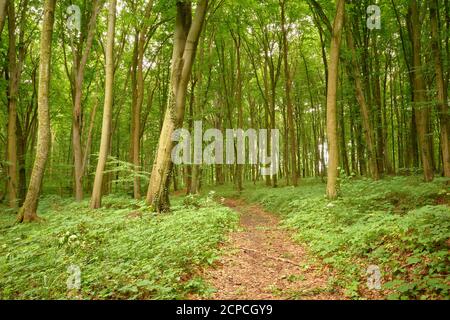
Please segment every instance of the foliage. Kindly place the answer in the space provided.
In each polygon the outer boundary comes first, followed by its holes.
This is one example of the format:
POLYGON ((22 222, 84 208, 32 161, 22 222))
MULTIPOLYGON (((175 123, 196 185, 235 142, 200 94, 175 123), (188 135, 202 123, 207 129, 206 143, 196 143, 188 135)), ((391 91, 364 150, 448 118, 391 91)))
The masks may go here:
MULTIPOLYGON (((307 244, 315 255, 339 271, 348 296, 355 297, 362 296, 367 290, 366 283, 367 277, 366 272, 369 265, 378 265, 382 273, 382 294, 391 299, 449 299, 449 277, 450 201, 450 193, 445 184, 447 180, 439 179, 429 184, 421 182, 418 177, 396 177, 380 181, 374 181, 367 179, 347 181, 342 185, 342 197, 331 203, 324 196, 324 185, 315 180, 303 180, 300 188, 289 187, 274 189, 249 187, 240 195, 249 201, 262 203, 267 209, 282 214, 285 227, 297 229, 296 239, 307 244)), ((218 188, 218 193, 228 196, 234 194, 230 190, 218 188)))
POLYGON ((87 201, 80 204, 73 203, 71 199, 63 199, 53 196, 47 196, 41 201, 40 216, 45 218, 44 222, 39 224, 19 225, 13 224, 14 216, 4 214, 0 216, 0 299, 63 299, 67 298, 88 299, 136 299, 140 298, 163 299, 176 299, 186 297, 187 293, 207 290, 201 280, 190 277, 198 266, 212 263, 216 257, 216 245, 224 239, 224 234, 236 225, 237 217, 234 212, 205 200, 198 209, 187 209, 182 206, 182 199, 175 198, 173 212, 160 216, 151 214, 143 202, 132 200, 119 196, 109 196, 104 199, 104 209, 93 211, 89 210, 87 201), (81 290, 75 292, 67 290, 66 282, 70 274, 66 271, 70 265, 77 265, 81 270, 81 290))

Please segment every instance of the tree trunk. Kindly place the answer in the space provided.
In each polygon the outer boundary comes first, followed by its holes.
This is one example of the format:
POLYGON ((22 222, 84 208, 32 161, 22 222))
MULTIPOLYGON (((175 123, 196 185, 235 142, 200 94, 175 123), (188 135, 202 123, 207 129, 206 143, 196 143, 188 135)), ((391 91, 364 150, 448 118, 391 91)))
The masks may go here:
POLYGON ((153 0, 150 0, 147 4, 145 11, 143 23, 139 32, 137 51, 137 64, 136 81, 137 85, 135 110, 133 112, 134 129, 132 139, 133 150, 132 157, 135 172, 134 183, 134 198, 140 200, 141 196, 140 178, 138 174, 140 170, 140 150, 141 116, 140 118, 144 95, 144 79, 143 68, 145 45, 147 39, 148 29, 148 23, 153 7, 153 0))
POLYGON ((92 110, 91 112, 90 121, 87 138, 86 144, 84 150, 85 150, 82 167, 83 169, 84 174, 86 172, 86 168, 89 162, 90 150, 91 150, 93 134, 94 127, 96 114, 98 106, 98 101, 96 96, 95 98, 94 105, 92 110))
POLYGON ((437 104, 439 115, 441 130, 441 150, 443 163, 444 175, 446 177, 450 177, 450 158, 449 139, 450 127, 448 114, 447 91, 445 88, 444 74, 443 70, 442 61, 440 41, 440 33, 438 19, 438 0, 429 0, 429 6, 431 22, 432 47, 436 77, 437 91, 437 104))
POLYGON ((6 18, 7 9, 8 1, 9 0, 0 0, 0 35, 1 35, 3 30, 6 18))
MULTIPOLYGON (((283 39, 283 54, 284 62, 285 84, 285 90, 287 109, 287 119, 288 133, 290 149, 290 153, 291 171, 290 173, 293 186, 298 186, 297 157, 297 139, 295 130, 294 119, 295 115, 291 96, 292 80, 291 73, 289 69, 289 56, 288 33, 286 29, 286 19, 285 14, 286 0, 280 0, 281 12, 281 24, 283 39)), ((287 171, 285 175, 288 175, 287 171)))
POLYGON ((333 29, 331 43, 328 81, 327 104, 327 128, 329 161, 328 166, 327 195, 330 200, 337 198, 338 192, 338 172, 339 156, 337 130, 337 119, 336 104, 338 79, 339 59, 341 41, 342 29, 344 20, 345 0, 338 0, 335 19, 333 25, 333 29))
MULTIPOLYGON (((236 52, 236 67, 237 71, 236 78, 236 103, 238 111, 238 117, 237 126, 239 129, 243 129, 243 117, 242 94, 242 82, 241 59, 241 37, 238 30, 238 34, 233 36, 236 52)), ((243 164, 236 164, 236 187, 238 191, 243 191, 243 181, 242 183, 243 175, 243 164)))
POLYGON ((116 11, 116 0, 110 0, 108 15, 108 21, 107 42, 105 54, 105 71, 106 75, 105 84, 105 98, 103 116, 102 130, 99 156, 94 183, 90 207, 93 209, 97 209, 101 207, 102 193, 102 189, 104 172, 110 147, 112 114, 114 77, 114 43, 115 33, 116 11))
POLYGON ((352 77, 355 82, 355 91, 357 100, 360 107, 362 118, 362 122, 364 129, 364 134, 368 149, 368 155, 370 171, 372 178, 376 180, 380 178, 378 169, 377 160, 377 154, 374 141, 374 133, 371 122, 371 117, 370 110, 367 104, 362 88, 362 84, 360 74, 359 65, 357 62, 355 49, 352 35, 351 30, 347 27, 347 44, 351 52, 351 63, 352 77))
POLYGON ((424 178, 427 182, 432 181, 434 177, 432 160, 431 155, 431 150, 428 137, 429 131, 429 108, 427 107, 426 94, 426 88, 423 75, 421 56, 421 25, 419 19, 419 12, 416 0, 411 0, 409 9, 409 13, 411 34, 411 38, 413 49, 413 76, 414 106, 416 115, 415 120, 423 169, 424 171, 424 178))
POLYGON ((56 0, 46 0, 44 7, 44 16, 40 43, 39 80, 38 107, 38 140, 37 144, 36 157, 32 171, 30 183, 24 204, 19 213, 18 220, 21 222, 30 222, 38 219, 37 212, 38 203, 46 164, 49 152, 51 139, 49 105, 50 78, 51 70, 51 50, 55 8, 56 0))
POLYGON ((17 101, 20 72, 20 65, 17 61, 16 56, 16 23, 15 6, 11 2, 8 6, 9 50, 8 52, 9 66, 8 109, 7 147, 8 177, 8 198, 10 208, 17 209, 18 205, 17 201, 18 191, 17 157, 17 101))
POLYGON ((183 124, 187 90, 198 42, 205 18, 208 4, 208 0, 200 0, 197 6, 194 19, 192 22, 191 10, 191 3, 177 2, 177 16, 175 28, 174 45, 172 58, 170 94, 169 94, 165 116, 162 128, 157 152, 152 172, 146 200, 153 208, 156 212, 166 211, 170 209, 169 196, 169 188, 172 165, 171 156, 172 148, 174 144, 172 140, 172 133, 183 124))
MULTIPOLYGON (((82 54, 73 47, 73 63, 74 75, 73 84, 74 88, 73 97, 72 137, 72 142, 74 162, 75 195, 76 201, 81 201, 83 198, 83 178, 84 174, 83 167, 83 152, 81 139, 83 124, 82 104, 83 94, 83 84, 85 69, 92 46, 95 34, 97 17, 101 8, 103 0, 94 0, 92 4, 92 12, 88 27, 88 32, 86 41, 86 45, 82 54)), ((81 50, 81 44, 79 49, 81 50)))
POLYGON ((375 131, 377 151, 377 156, 378 170, 380 174, 383 174, 385 170, 384 162, 385 154, 385 150, 383 130, 383 120, 382 116, 383 110, 381 98, 380 76, 379 75, 380 72, 378 51, 377 48, 376 36, 375 35, 372 42, 373 54, 373 59, 374 69, 371 73, 371 77, 373 89, 373 98, 375 105, 375 131))
POLYGON ((26 146, 27 142, 26 139, 25 132, 22 132, 27 128, 23 128, 19 120, 19 117, 17 117, 16 137, 17 145, 17 150, 18 172, 18 197, 17 201, 18 203, 18 207, 22 206, 25 199, 27 190, 26 175, 26 146))

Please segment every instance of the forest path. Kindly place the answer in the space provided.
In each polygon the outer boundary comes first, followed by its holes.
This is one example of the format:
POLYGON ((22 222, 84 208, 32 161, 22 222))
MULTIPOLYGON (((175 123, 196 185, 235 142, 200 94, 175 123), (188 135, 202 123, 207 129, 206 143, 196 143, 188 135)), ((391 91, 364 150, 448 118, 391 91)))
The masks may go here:
POLYGON ((223 255, 213 267, 203 271, 201 275, 216 290, 210 298, 218 300, 226 299, 233 300, 251 300, 308 299, 343 299, 343 295, 336 292, 327 284, 332 272, 323 266, 312 265, 308 258, 304 247, 294 242, 291 237, 291 232, 280 227, 279 220, 276 216, 263 210, 260 205, 248 204, 241 200, 226 199, 223 204, 237 211, 240 215, 240 229, 229 234, 229 240, 223 247, 223 255))

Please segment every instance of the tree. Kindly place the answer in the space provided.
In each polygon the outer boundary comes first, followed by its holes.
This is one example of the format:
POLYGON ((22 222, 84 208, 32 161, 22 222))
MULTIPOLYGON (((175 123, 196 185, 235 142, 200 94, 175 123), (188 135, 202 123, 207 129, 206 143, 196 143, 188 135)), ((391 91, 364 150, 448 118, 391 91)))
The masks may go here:
POLYGON ((84 171, 83 162, 82 134, 83 118, 82 111, 83 89, 83 85, 86 67, 93 44, 96 31, 97 17, 103 4, 103 0, 94 0, 92 3, 91 15, 87 29, 87 36, 81 35, 78 47, 72 40, 73 63, 72 67, 73 73, 68 75, 71 81, 73 105, 72 128, 72 140, 74 167, 75 191, 75 197, 77 201, 81 201, 83 198, 83 181, 84 171))
POLYGON ((108 14, 108 25, 105 56, 105 94, 101 140, 99 156, 90 205, 91 209, 97 209, 101 207, 103 180, 104 172, 107 160, 110 150, 111 129, 113 101, 114 73, 114 45, 116 16, 116 0, 110 0, 108 14))
POLYGON ((337 114, 336 110, 339 60, 342 30, 344 22, 345 8, 345 0, 337 0, 336 13, 333 25, 332 33, 328 74, 327 110, 327 127, 328 149, 328 170, 327 193, 328 198, 332 200, 336 198, 338 194, 338 173, 339 155, 337 129, 337 114))
POLYGON ((419 10, 416 0, 411 0, 408 13, 409 19, 409 26, 411 35, 413 70, 413 103, 416 115, 415 119, 422 162, 424 173, 424 179, 428 182, 433 180, 434 174, 433 164, 431 156, 431 152, 429 136, 429 107, 427 106, 426 91, 426 86, 423 76, 421 52, 421 23, 419 19, 419 10))
POLYGON ((17 113, 19 88, 27 46, 25 44, 26 15, 28 8, 28 0, 25 0, 21 5, 20 19, 17 24, 16 9, 14 2, 8 2, 8 13, 9 45, 8 54, 9 63, 8 68, 9 74, 8 97, 8 137, 7 150, 8 172, 8 192, 9 204, 12 209, 17 209, 20 201, 18 198, 18 190, 19 184, 17 163, 18 159, 17 154, 17 126, 18 111, 17 113), (21 46, 16 46, 18 42, 21 46))
POLYGON ((375 145, 374 131, 373 129, 371 120, 372 118, 369 106, 367 104, 365 96, 363 92, 361 79, 359 65, 357 61, 356 55, 356 51, 354 45, 353 38, 349 25, 346 30, 347 38, 347 45, 350 51, 351 55, 351 63, 348 67, 349 73, 352 76, 355 83, 355 90, 356 98, 360 107, 362 118, 362 122, 364 129, 364 133, 366 141, 368 148, 368 155, 370 166, 370 172, 373 178, 377 181, 380 177, 377 162, 377 153, 375 145))
POLYGON ((288 34, 286 19, 285 15, 286 7, 286 0, 280 0, 281 14, 281 25, 283 40, 283 56, 284 62, 285 84, 285 91, 287 108, 288 130, 290 145, 290 150, 289 150, 291 166, 290 168, 291 172, 292 184, 297 187, 298 184, 297 161, 297 142, 294 124, 294 113, 292 100, 291 95, 291 90, 292 84, 291 73, 289 69, 289 57, 288 34))
POLYGON ((134 180, 134 195, 135 199, 140 199, 141 195, 140 178, 138 174, 140 166, 140 148, 141 126, 141 112, 144 96, 144 76, 143 67, 145 46, 149 29, 149 21, 153 6, 153 0, 150 0, 147 4, 145 9, 144 20, 140 29, 139 32, 137 47, 137 56, 136 87, 136 102, 135 107, 132 113, 133 128, 132 135, 132 145, 133 155, 132 153, 133 164, 136 172, 134 180))
POLYGON ((175 25, 174 44, 172 58, 170 89, 166 111, 158 145, 158 149, 153 167, 146 199, 147 203, 152 206, 158 212, 168 210, 170 205, 168 195, 172 167, 171 154, 173 145, 172 136, 173 132, 182 125, 184 117, 187 89, 198 43, 199 38, 203 27, 208 5, 208 0, 200 0, 197 5, 195 15, 193 21, 191 15, 191 5, 190 1, 185 2, 181 1, 177 1, 177 16, 175 25))
POLYGON ((431 29, 432 43, 432 48, 434 59, 434 64, 436 76, 437 94, 437 107, 439 114, 441 134, 440 136, 441 142, 441 152, 442 154, 444 177, 450 177, 450 148, 449 143, 450 135, 450 128, 448 112, 448 105, 447 101, 448 97, 447 91, 445 87, 444 76, 442 61, 440 34, 440 29, 438 19, 438 0, 430 0, 429 5, 431 29))
POLYGON ((8 0, 0 0, 0 34, 1 36, 4 27, 7 10, 8 0))
POLYGON ((27 193, 24 204, 19 212, 18 219, 19 222, 29 222, 38 220, 37 210, 42 183, 49 152, 51 135, 50 126, 49 94, 50 88, 51 61, 52 47, 52 39, 54 20, 54 16, 56 0, 46 0, 44 6, 44 15, 41 35, 40 46, 39 79, 38 106, 38 140, 36 152, 36 156, 27 193))

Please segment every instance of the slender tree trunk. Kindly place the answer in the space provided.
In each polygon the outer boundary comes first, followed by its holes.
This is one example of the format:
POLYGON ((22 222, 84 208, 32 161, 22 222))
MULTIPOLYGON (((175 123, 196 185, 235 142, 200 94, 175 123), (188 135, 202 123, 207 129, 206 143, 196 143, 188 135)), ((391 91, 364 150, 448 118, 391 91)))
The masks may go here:
POLYGON ((7 149, 8 175, 8 198, 10 208, 17 209, 18 205, 17 201, 18 191, 17 157, 17 101, 19 82, 20 71, 18 70, 20 67, 17 62, 16 55, 16 22, 15 5, 11 2, 8 6, 9 49, 8 53, 9 65, 8 108, 7 149))
POLYGON ((356 57, 356 53, 353 40, 353 37, 349 28, 347 28, 347 45, 350 49, 352 58, 351 67, 352 72, 348 71, 352 74, 352 77, 355 82, 355 88, 356 96, 358 103, 360 107, 362 118, 362 122, 364 129, 364 134, 368 149, 368 155, 371 177, 376 180, 380 179, 379 172, 377 162, 377 154, 375 146, 374 137, 374 133, 371 122, 371 117, 370 110, 367 104, 362 88, 362 84, 359 67, 356 57))
MULTIPOLYGON (((288 36, 288 32, 286 28, 286 19, 285 14, 286 4, 286 0, 280 0, 281 12, 281 25, 283 37, 283 54, 284 62, 285 84, 285 89, 287 109, 287 119, 289 142, 290 147, 291 177, 292 182, 293 186, 298 186, 297 158, 297 139, 295 131, 294 118, 295 117, 291 94, 292 80, 291 73, 289 69, 289 53, 288 36)), ((286 171, 286 175, 288 174, 286 171)))
POLYGON ((54 16, 56 0, 46 0, 44 7, 44 16, 40 43, 39 80, 38 107, 38 140, 36 153, 36 157, 32 171, 30 183, 24 204, 19 213, 18 220, 21 222, 30 222, 38 219, 37 212, 38 203, 46 164, 49 152, 51 139, 49 107, 49 92, 50 86, 52 39, 54 20, 54 16))
MULTIPOLYGON (((241 58, 241 38, 239 29, 237 35, 233 35, 235 45, 236 53, 236 72, 237 70, 236 79, 237 82, 236 87, 236 103, 238 111, 238 120, 237 122, 238 128, 243 129, 243 117, 242 94, 242 81, 241 58)), ((243 191, 243 181, 242 183, 243 175, 243 164, 236 164, 236 187, 238 191, 243 191)))
POLYGON ((159 141, 157 154, 155 160, 152 172, 146 200, 153 208, 156 212, 166 211, 170 209, 169 197, 169 186, 172 167, 171 154, 174 143, 172 140, 172 135, 175 130, 181 126, 183 121, 186 101, 187 88, 190 78, 198 42, 205 18, 208 4, 208 0, 200 0, 197 5, 195 16, 193 22, 191 14, 191 3, 177 2, 177 16, 175 28, 175 35, 172 62, 171 86, 164 120, 159 141))
MULTIPOLYGON (((92 3, 92 12, 88 26, 88 30, 85 47, 82 54, 73 48, 74 91, 73 102, 72 131, 72 142, 74 162, 75 195, 76 201, 81 201, 83 198, 83 178, 84 174, 83 167, 83 153, 81 137, 82 137, 83 121, 82 107, 83 91, 83 85, 85 69, 93 43, 93 41, 95 34, 97 17, 103 3, 103 0, 94 0, 92 3)), ((81 44, 79 49, 81 50, 81 44)))
POLYGON ((137 85, 136 96, 136 102, 135 109, 133 113, 134 129, 132 138, 133 152, 133 163, 135 172, 134 185, 134 199, 140 199, 141 197, 140 179, 137 173, 140 171, 140 150, 141 116, 140 118, 144 95, 144 77, 143 68, 145 45, 147 39, 148 27, 148 23, 153 7, 153 0, 150 0, 147 4, 145 11, 143 24, 139 33, 137 49, 137 64, 136 81, 137 85))
POLYGON ((26 194, 27 190, 26 175, 26 147, 27 141, 25 134, 24 129, 21 124, 18 117, 17 118, 17 149, 18 171, 19 175, 18 176, 18 200, 17 198, 18 206, 21 207, 25 199, 26 194))
POLYGON ((138 56, 138 52, 139 32, 137 29, 134 37, 134 41, 132 57, 131 65, 130 69, 131 85, 131 128, 130 135, 131 139, 129 147, 130 147, 129 152, 129 162, 133 164, 134 145, 133 141, 133 137, 135 137, 135 125, 136 121, 135 118, 138 117, 135 112, 136 108, 137 100, 137 74, 138 56))
POLYGON ((438 20, 439 20, 437 8, 438 8, 438 0, 429 0, 429 6, 431 23, 432 47, 436 77, 437 91, 437 106, 438 108, 441 131, 440 130, 441 150, 443 163, 444 175, 446 177, 450 177, 450 157, 449 138, 450 128, 448 112, 447 93, 445 86, 444 75, 442 63, 440 40, 440 30, 438 20))
POLYGON ((2 34, 5 23, 7 13, 7 9, 8 1, 10 0, 0 0, 0 35, 2 34))
POLYGON ((383 174, 385 170, 384 161, 385 153, 385 149, 383 131, 382 105, 381 96, 380 77, 379 56, 378 54, 376 36, 373 39, 371 47, 373 48, 373 58, 374 70, 371 74, 371 78, 373 87, 373 100, 375 104, 375 128, 376 136, 377 156, 378 170, 380 174, 383 174))
MULTIPOLYGON (((264 64, 264 71, 263 69, 264 77, 264 90, 266 98, 264 104, 264 114, 265 128, 269 129, 270 125, 270 112, 269 101, 270 99, 269 92, 268 78, 267 65, 268 65, 267 60, 266 60, 264 64)), ((271 151, 271 139, 269 135, 267 135, 266 140, 266 144, 268 153, 272 152, 271 151)), ((268 175, 266 175, 266 180, 265 178, 266 186, 271 186, 272 184, 272 176, 268 175)))
POLYGON ((105 98, 103 116, 102 131, 99 158, 94 183, 90 207, 93 209, 97 209, 101 207, 103 177, 109 151, 110 147, 113 99, 114 97, 113 91, 114 83, 114 42, 115 34, 116 12, 116 0, 110 0, 108 15, 108 21, 107 42, 105 54, 105 71, 106 75, 105 86, 105 98))
MULTIPOLYGON (((188 128, 189 132, 193 132, 194 126, 194 108, 195 94, 195 90, 197 82, 193 79, 191 82, 190 89, 190 93, 188 111, 188 120, 187 118, 188 128)), ((188 164, 187 166, 186 164, 186 175, 187 173, 186 180, 186 194, 190 194, 195 193, 193 189, 192 190, 193 178, 193 166, 192 164, 188 164)))
POLYGON ((333 25, 333 29, 331 43, 329 67, 327 102, 327 128, 329 161, 328 166, 327 195, 330 200, 337 198, 338 194, 338 174, 339 156, 337 130, 337 118, 336 105, 338 80, 339 60, 342 30, 344 20, 345 0, 338 0, 335 19, 333 25))
POLYGON ((416 0, 411 0, 409 9, 409 13, 411 34, 411 38, 413 49, 413 71, 414 106, 416 115, 415 120, 423 169, 424 171, 424 178, 427 182, 432 181, 434 176, 432 159, 431 154, 431 150, 428 137, 429 129, 429 109, 426 104, 426 88, 423 76, 421 56, 421 24, 419 20, 419 12, 416 0))
MULTIPOLYGON (((347 143, 346 134, 345 121, 345 117, 344 104, 342 103, 339 108, 339 116, 338 114, 339 119, 340 135, 339 133, 340 139, 340 144, 341 158, 342 168, 344 169, 347 176, 350 176, 350 169, 348 159, 348 155, 346 143, 347 143)), ((343 75, 341 75, 341 89, 343 89, 343 75)), ((343 96, 343 90, 341 90, 341 96, 343 96)))
POLYGON ((82 167, 84 169, 81 171, 85 172, 89 161, 89 157, 92 144, 93 133, 95 121, 95 118, 98 106, 98 101, 96 96, 95 98, 94 105, 91 113, 90 120, 86 144, 85 146, 85 150, 82 167))

